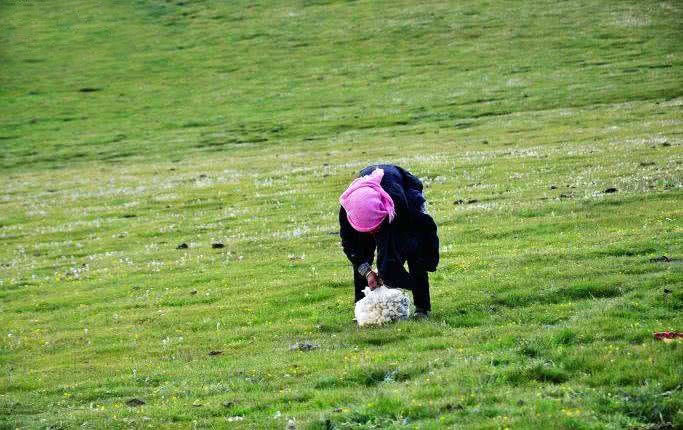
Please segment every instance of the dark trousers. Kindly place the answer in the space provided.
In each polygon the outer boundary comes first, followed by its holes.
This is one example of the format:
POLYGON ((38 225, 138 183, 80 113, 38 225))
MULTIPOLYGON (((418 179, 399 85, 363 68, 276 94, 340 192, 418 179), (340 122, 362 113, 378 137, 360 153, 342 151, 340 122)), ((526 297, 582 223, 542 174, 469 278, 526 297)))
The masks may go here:
MULTIPOLYGON (((408 262, 409 278, 409 282, 405 282, 404 285, 396 286, 398 287, 411 290, 413 295, 413 301, 416 308, 425 311, 431 311, 431 305, 429 287, 428 272, 415 267, 415 265, 409 258, 408 262)), ((367 279, 360 275, 357 270, 357 266, 355 264, 353 267, 355 292, 355 303, 364 297, 363 290, 367 286, 367 279)))

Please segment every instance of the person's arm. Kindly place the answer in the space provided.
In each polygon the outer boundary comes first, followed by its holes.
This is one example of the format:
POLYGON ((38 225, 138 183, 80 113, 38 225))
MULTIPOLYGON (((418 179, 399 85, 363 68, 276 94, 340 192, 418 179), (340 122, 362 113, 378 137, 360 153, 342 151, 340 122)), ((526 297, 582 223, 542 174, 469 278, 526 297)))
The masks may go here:
POLYGON ((395 225, 387 225, 376 235, 377 243, 377 263, 379 275, 382 280, 388 287, 405 289, 410 290, 414 290, 415 281, 406 270, 401 259, 401 253, 398 247, 399 234, 398 233, 399 227, 395 225))
POLYGON ((415 281, 411 275, 405 270, 404 266, 394 261, 385 261, 379 267, 379 275, 386 286, 393 288, 399 288, 413 291, 415 287, 415 281))
POLYGON ((435 271, 439 263, 439 246, 438 229, 436 224, 431 216, 425 213, 415 213, 415 225, 419 232, 419 250, 417 258, 415 262, 417 266, 429 272, 435 271))
POLYGON ((340 206, 339 219, 341 244, 345 254, 354 267, 362 276, 367 277, 367 271, 371 270, 371 265, 374 255, 375 243, 372 235, 360 233, 353 228, 348 221, 345 209, 340 206))

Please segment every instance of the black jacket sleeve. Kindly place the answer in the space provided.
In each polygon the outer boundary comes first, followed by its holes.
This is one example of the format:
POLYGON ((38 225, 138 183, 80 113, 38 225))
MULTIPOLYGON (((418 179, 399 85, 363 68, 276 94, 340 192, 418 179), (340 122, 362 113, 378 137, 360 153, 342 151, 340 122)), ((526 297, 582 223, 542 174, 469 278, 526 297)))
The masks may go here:
POLYGON ((374 257, 375 245, 375 240, 371 234, 361 233, 355 230, 348 221, 345 209, 340 206, 339 218, 341 242, 343 250, 349 260, 355 266, 365 263, 371 264, 374 257))
POLYGON ((421 212, 416 214, 415 225, 416 230, 417 252, 415 260, 416 265, 426 271, 431 272, 436 271, 439 261, 439 241, 436 223, 430 215, 421 212))
POLYGON ((415 283, 411 276, 404 267, 402 255, 403 253, 401 249, 403 245, 398 226, 394 225, 385 225, 383 229, 377 234, 377 251, 378 271, 380 276, 387 286, 394 288, 400 288, 410 290, 415 289, 415 283))

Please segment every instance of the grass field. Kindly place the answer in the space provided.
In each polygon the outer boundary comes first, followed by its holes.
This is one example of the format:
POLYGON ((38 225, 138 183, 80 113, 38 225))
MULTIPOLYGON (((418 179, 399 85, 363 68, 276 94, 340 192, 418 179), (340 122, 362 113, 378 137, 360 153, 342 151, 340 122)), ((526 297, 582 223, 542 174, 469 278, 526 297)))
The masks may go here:
POLYGON ((655 341, 653 331, 683 330, 683 3, 676 1, 383 2, 379 1, 74 1, 3 0, 0 9, 0 428, 282 428, 292 418, 298 428, 649 429, 683 428, 683 343, 655 341), (430 321, 408 321, 382 328, 358 330, 352 322, 353 288, 350 268, 338 245, 337 197, 362 167, 375 162, 399 163, 424 180, 430 211, 440 227, 442 264, 431 278, 434 310, 430 321), (289 350, 296 341, 321 345, 309 352, 289 350))

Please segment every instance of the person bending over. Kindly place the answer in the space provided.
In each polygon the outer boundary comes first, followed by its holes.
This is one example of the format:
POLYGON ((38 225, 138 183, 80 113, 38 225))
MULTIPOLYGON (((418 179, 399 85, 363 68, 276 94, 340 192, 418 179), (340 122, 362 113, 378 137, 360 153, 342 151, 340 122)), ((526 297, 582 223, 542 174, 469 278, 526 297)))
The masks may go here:
POLYGON ((408 171, 396 165, 380 164, 366 167, 340 197, 339 223, 342 248, 353 267, 356 302, 364 297, 362 291, 366 285, 373 289, 385 282, 387 287, 406 289, 412 291, 416 318, 427 318, 431 310, 428 273, 436 270, 439 260, 439 242, 436 225, 431 216, 426 213, 422 182, 408 171), (377 249, 377 271, 371 269, 377 249), (407 261, 408 271, 403 267, 407 261))

